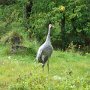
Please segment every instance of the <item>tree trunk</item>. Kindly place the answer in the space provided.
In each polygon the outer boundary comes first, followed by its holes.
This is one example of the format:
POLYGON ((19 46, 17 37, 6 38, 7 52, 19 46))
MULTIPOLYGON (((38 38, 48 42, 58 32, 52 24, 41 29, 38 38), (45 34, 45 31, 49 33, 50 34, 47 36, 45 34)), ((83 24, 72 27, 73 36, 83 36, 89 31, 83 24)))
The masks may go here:
POLYGON ((66 44, 66 38, 64 37, 66 37, 65 24, 65 13, 63 13, 63 18, 61 20, 61 38, 62 40, 61 45, 61 49, 64 50, 65 50, 66 44))
MULTIPOLYGON (((76 16, 72 18, 71 21, 72 29, 71 33, 72 37, 72 41, 74 41, 74 39, 77 35, 77 25, 76 24, 77 16, 76 16)), ((74 14, 74 10, 73 8, 73 12, 74 14)))
POLYGON ((32 1, 28 1, 24 7, 24 23, 26 30, 28 30, 30 26, 29 23, 29 18, 31 14, 33 4, 32 1))

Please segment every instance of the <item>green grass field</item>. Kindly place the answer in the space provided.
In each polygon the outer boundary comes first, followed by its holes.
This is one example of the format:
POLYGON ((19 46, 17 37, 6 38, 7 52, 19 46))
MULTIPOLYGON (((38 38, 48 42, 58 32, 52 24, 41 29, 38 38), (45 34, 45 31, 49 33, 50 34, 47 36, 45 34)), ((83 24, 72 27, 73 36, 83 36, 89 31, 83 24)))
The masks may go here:
POLYGON ((34 59, 34 58, 36 58, 31 55, 12 55, 14 54, 6 55, 2 54, 2 48, 0 48, 0 90, 90 90, 90 54, 86 54, 85 56, 82 56, 78 53, 64 52, 58 51, 54 51, 52 57, 48 60, 50 60, 50 71, 48 75, 47 64, 45 67, 44 73, 42 70, 41 64, 35 62, 34 59))

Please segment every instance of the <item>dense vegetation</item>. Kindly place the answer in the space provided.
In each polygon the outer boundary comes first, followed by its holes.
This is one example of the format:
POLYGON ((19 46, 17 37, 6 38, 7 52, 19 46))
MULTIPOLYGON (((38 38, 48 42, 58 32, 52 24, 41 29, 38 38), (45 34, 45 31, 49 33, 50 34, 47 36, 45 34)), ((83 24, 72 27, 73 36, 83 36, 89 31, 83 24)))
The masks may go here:
MULTIPOLYGON (((88 0, 75 0, 77 1, 71 0, 46 0, 24 0, 4 0, 2 1, 4 2, 0 1, 0 37, 1 37, 7 33, 11 33, 9 32, 14 31, 21 33, 24 33, 28 38, 30 40, 34 39, 32 38, 37 38, 38 41, 42 43, 45 39, 46 33, 47 35, 48 24, 50 23, 54 24, 55 27, 52 33, 52 43, 55 48, 59 48, 63 50, 66 50, 71 42, 73 42, 74 45, 76 45, 76 50, 80 45, 80 47, 83 51, 84 49, 85 48, 89 48, 90 44, 90 16, 89 3, 90 1, 88 0)), ((89 50, 88 52, 90 52, 89 50)), ((85 49, 86 50, 88 49, 85 49)))
POLYGON ((0 0, 0 90, 89 90, 90 88, 90 66, 89 62, 90 58, 90 5, 90 0, 0 0), (34 62, 37 50, 40 45, 45 41, 48 29, 48 24, 50 23, 54 25, 54 27, 51 33, 51 38, 52 44, 54 48, 54 52, 51 58, 50 59, 50 71, 48 75, 47 70, 46 66, 44 72, 43 72, 40 64, 34 62))

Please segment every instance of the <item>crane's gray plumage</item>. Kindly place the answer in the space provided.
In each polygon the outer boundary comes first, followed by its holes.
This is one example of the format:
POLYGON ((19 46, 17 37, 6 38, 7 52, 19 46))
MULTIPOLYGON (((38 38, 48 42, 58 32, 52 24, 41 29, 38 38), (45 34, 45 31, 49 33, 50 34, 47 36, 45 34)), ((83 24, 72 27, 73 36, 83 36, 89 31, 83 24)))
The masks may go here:
POLYGON ((51 24, 49 24, 49 30, 48 30, 48 34, 47 35, 46 41, 44 42, 44 44, 41 45, 38 50, 36 58, 38 61, 39 62, 42 63, 42 66, 44 70, 44 66, 46 62, 47 62, 47 65, 48 65, 48 71, 49 71, 49 60, 48 59, 49 59, 49 57, 50 57, 53 51, 53 47, 52 48, 51 41, 50 41, 50 30, 51 30, 51 27, 54 27, 51 24), (48 61, 48 62, 47 61, 48 61))

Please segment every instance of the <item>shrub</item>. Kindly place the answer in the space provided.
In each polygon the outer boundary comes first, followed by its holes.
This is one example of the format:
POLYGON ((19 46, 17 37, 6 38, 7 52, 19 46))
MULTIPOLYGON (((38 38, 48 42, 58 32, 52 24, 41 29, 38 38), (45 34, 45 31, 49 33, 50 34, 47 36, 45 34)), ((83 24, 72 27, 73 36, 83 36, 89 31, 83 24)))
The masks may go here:
POLYGON ((10 31, 12 32, 9 32, 1 38, 1 42, 5 44, 8 43, 11 45, 12 45, 15 44, 13 45, 17 44, 21 44, 23 40, 23 37, 18 33, 14 31, 10 31))
POLYGON ((16 0, 0 0, 0 4, 3 5, 8 5, 12 4, 16 2, 16 0))

